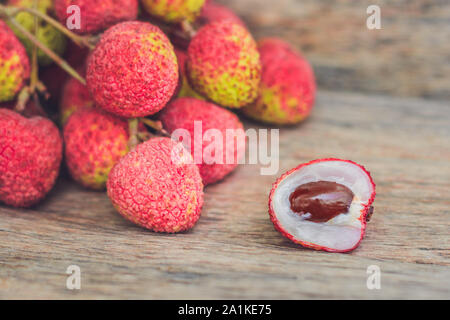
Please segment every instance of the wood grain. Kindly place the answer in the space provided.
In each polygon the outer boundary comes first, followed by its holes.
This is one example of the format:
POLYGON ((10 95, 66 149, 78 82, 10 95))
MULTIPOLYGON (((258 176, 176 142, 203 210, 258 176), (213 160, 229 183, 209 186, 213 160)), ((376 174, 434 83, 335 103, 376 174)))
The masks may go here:
POLYGON ((413 96, 446 100, 450 100, 450 2, 445 0, 410 0, 406 1, 376 0, 351 1, 345 0, 244 0, 217 0, 232 8, 243 17, 256 38, 275 36, 283 38, 302 50, 314 65, 320 87, 335 90, 356 90, 360 92, 379 93, 409 97, 413 96), (381 6, 381 30, 368 30, 366 26, 366 8, 373 4, 381 6))
POLYGON ((349 254, 331 254, 303 249, 285 239, 273 228, 267 213, 267 195, 276 176, 260 176, 259 166, 244 166, 222 183, 207 188, 203 216, 194 230, 188 233, 175 235, 156 234, 132 225, 117 214, 105 194, 84 190, 63 178, 45 202, 31 210, 18 210, 0 206, 0 298, 74 299, 89 298, 135 298, 188 299, 275 298, 300 299, 333 298, 401 299, 424 298, 450 299, 450 275, 449 207, 450 173, 450 116, 446 104, 416 99, 396 99, 388 97, 322 92, 312 118, 299 127, 282 129, 280 139, 280 173, 310 159, 333 156, 352 159, 363 164, 371 171, 377 185, 377 196, 374 214, 360 248, 349 254), (66 290, 66 268, 70 265, 79 265, 82 273, 82 288, 78 291, 66 290), (370 264, 381 267, 381 290, 368 290, 366 269, 370 264))

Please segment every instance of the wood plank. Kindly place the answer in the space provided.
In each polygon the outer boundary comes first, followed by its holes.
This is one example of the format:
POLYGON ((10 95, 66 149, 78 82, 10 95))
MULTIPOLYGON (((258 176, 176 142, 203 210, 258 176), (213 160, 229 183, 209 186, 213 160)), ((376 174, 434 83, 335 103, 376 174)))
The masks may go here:
POLYGON ((350 1, 344 0, 331 1, 325 0, 282 0, 272 1, 250 0, 216 0, 234 9, 243 17, 256 38, 275 36, 283 38, 302 50, 314 65, 321 87, 332 90, 356 90, 360 92, 380 93, 410 97, 422 97, 446 100, 450 100, 450 2, 445 0, 415 0, 403 1, 377 0, 350 1), (367 15, 366 10, 368 6, 373 4, 381 6, 381 30, 368 30, 366 26, 367 15))
MULTIPOLYGON (((87 191, 64 179, 60 179, 56 188, 42 204, 31 210, 18 210, 0 206, 0 298, 160 298, 164 299, 229 298, 285 298, 290 299, 333 298, 367 298, 371 299, 410 298, 450 298, 449 190, 450 186, 450 115, 446 104, 416 99, 406 99, 327 92, 321 92, 313 117, 299 127, 282 129, 280 137, 280 173, 302 162, 317 158, 333 156, 352 159, 365 165, 373 174, 378 192, 374 214, 360 248, 349 254, 331 254, 303 249, 283 238, 272 226, 267 213, 267 195, 276 176, 260 176, 260 166, 245 165, 222 183, 207 188, 205 206, 201 220, 191 232, 175 235, 156 234, 132 225, 116 213, 105 194, 87 191), (66 268, 70 265, 79 265, 82 273, 82 289, 77 291, 66 290, 66 268), (381 267, 381 290, 368 290, 366 269, 370 264, 381 267)), ((257 127, 255 123, 247 122, 247 127, 257 127)))

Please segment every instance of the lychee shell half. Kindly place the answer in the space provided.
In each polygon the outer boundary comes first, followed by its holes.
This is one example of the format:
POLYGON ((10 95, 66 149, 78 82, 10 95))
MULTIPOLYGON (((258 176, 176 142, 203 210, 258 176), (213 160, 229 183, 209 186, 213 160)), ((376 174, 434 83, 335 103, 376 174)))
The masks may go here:
POLYGON ((315 160, 308 163, 302 164, 282 175, 274 184, 269 196, 269 212, 271 220, 276 228, 282 235, 296 243, 308 248, 332 252, 348 252, 357 248, 364 236, 367 222, 373 210, 371 206, 375 198, 375 185, 369 172, 362 166, 352 161, 331 158, 315 160), (289 197, 298 186, 311 182, 329 181, 344 185, 352 191, 354 196, 348 212, 337 216, 327 222, 321 223, 307 221, 291 210, 289 197))
POLYGON ((168 138, 155 138, 139 145, 119 161, 109 175, 107 183, 107 192, 112 203, 119 213, 127 219, 138 225, 156 232, 174 233, 189 230, 194 226, 200 217, 203 201, 203 184, 198 168, 193 162, 192 157, 182 145, 168 138))

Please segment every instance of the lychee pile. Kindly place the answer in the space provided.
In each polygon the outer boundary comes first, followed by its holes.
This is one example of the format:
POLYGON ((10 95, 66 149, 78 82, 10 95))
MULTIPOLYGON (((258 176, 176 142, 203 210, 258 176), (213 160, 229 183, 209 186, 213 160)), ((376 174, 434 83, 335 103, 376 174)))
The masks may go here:
MULTIPOLYGON (((316 86, 313 68, 302 54, 283 40, 270 38, 256 42, 246 25, 232 10, 211 0, 140 0, 128 0, 8 0, 8 6, 0 4, 0 202, 15 207, 28 207, 36 205, 49 194, 59 174, 63 153, 65 166, 73 180, 84 188, 106 192, 116 210, 129 221, 154 232, 175 233, 192 229, 201 217, 205 187, 232 178, 238 164, 245 160, 247 139, 239 114, 269 125, 292 125, 300 123, 311 114, 315 102, 316 86), (60 129, 49 119, 56 120, 60 129)), ((270 217, 276 228, 289 239, 306 247, 342 253, 356 248, 365 233, 366 223, 372 212, 375 187, 369 174, 364 168, 350 161, 327 159, 301 165, 282 176, 273 186, 269 204, 270 217)))

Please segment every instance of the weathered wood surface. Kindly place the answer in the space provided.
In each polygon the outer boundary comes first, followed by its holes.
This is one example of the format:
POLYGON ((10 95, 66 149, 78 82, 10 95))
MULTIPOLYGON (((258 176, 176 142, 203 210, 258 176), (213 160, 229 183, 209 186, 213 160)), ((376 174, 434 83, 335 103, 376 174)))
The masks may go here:
POLYGON ((356 90, 360 92, 381 93, 411 97, 425 97, 445 100, 450 98, 450 0, 409 0, 405 1, 377 0, 348 1, 343 0, 221 0, 219 2, 231 7, 244 18, 257 38, 272 36, 282 37, 301 49, 314 65, 320 86, 333 90, 356 90), (366 26, 366 10, 369 5, 379 5, 381 9, 381 30, 368 30, 366 26))
POLYGON ((207 188, 203 216, 194 230, 186 234, 170 235, 155 234, 132 225, 117 214, 105 194, 86 191, 63 179, 44 203, 32 210, 17 210, 0 206, 0 298, 165 298, 286 298, 290 299, 317 298, 354 298, 383 299, 394 298, 450 298, 450 219, 450 116, 447 105, 424 100, 396 99, 377 96, 372 97, 326 92, 321 94, 313 117, 300 127, 281 130, 280 171, 315 158, 335 156, 352 159, 365 165, 370 169, 377 185, 378 195, 375 204, 375 213, 369 225, 366 237, 359 248, 351 254, 331 254, 303 249, 283 238, 272 226, 267 213, 267 195, 276 176, 260 176, 258 166, 243 166, 223 183, 207 188), (80 291, 66 290, 66 267, 78 264, 82 273, 82 287, 80 291), (381 267, 381 290, 368 290, 366 269, 370 264, 381 267))

